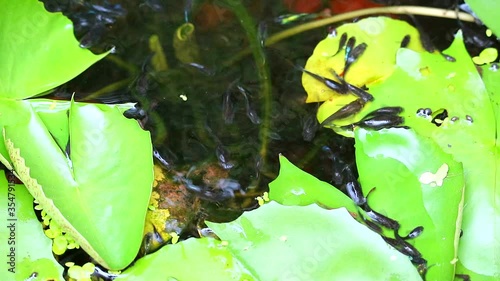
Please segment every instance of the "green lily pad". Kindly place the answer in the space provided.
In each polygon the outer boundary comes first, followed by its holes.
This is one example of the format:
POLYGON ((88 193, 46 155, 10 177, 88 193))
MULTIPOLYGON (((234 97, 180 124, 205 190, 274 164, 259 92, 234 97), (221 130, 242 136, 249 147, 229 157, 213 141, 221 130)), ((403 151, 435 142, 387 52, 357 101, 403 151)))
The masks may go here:
MULTIPOLYGON (((500 138, 498 134, 500 131, 500 82, 499 84, 500 78, 500 72, 498 64, 490 64, 482 66, 482 78, 486 88, 490 96, 490 100, 493 107, 496 123, 496 130, 497 134, 496 141, 496 148, 500 150, 500 138)), ((500 166, 497 161, 496 167, 499 168, 500 166)), ((500 155, 500 154, 497 149, 497 155, 500 155)))
POLYGON ((401 226, 399 233, 404 236, 417 226, 423 226, 424 230, 421 235, 410 241, 421 253, 423 258, 427 260, 429 269, 426 276, 428 280, 452 280, 454 276, 462 216, 464 180, 462 165, 453 159, 453 156, 443 152, 441 148, 432 140, 418 135, 412 130, 399 128, 378 131, 356 130, 356 160, 360 177, 360 181, 365 195, 374 187, 368 198, 368 205, 378 212, 398 221, 401 226), (436 172, 441 169, 442 173, 436 172))
MULTIPOLYGON (((313 73, 336 80, 331 71, 333 69, 339 74, 344 72, 345 49, 339 50, 339 42, 342 34, 346 33, 348 38, 355 37, 355 44, 357 46, 363 43, 369 44, 361 58, 367 62, 362 64, 354 63, 345 75, 345 79, 354 85, 361 86, 372 83, 391 75, 394 69, 395 57, 396 51, 399 49, 404 37, 408 35, 411 38, 407 47, 417 51, 423 51, 419 38, 417 30, 406 22, 395 20, 385 17, 371 17, 359 21, 355 23, 345 24, 336 29, 337 36, 328 35, 325 39, 319 42, 310 58, 308 60, 305 68, 313 73), (376 69, 370 66, 377 65, 376 69)), ((342 95, 326 87, 323 83, 304 73, 302 77, 302 84, 308 94, 307 102, 318 102, 332 100, 343 100, 338 103, 346 103, 355 99, 353 95, 342 95)))
MULTIPOLYGON (((395 64, 389 75, 375 81, 365 80, 370 92, 374 97, 374 101, 367 103, 361 111, 351 117, 340 120, 334 124, 334 130, 345 135, 352 136, 352 132, 338 127, 359 120, 368 113, 379 108, 389 106, 401 106, 404 110, 405 125, 410 127, 419 135, 430 138, 437 143, 444 152, 452 155, 456 161, 463 163, 466 184, 463 214, 463 235, 460 240, 458 253, 459 273, 473 273, 486 278, 500 278, 500 260, 497 255, 500 251, 500 240, 496 239, 500 231, 500 223, 496 223, 500 215, 497 206, 500 201, 500 193, 498 177, 498 120, 495 116, 493 109, 498 107, 488 96, 484 84, 463 44, 460 31, 451 46, 443 52, 455 58, 456 62, 451 62, 438 53, 429 53, 407 48, 395 48, 395 64), (418 116, 417 111, 429 107, 433 112, 432 116, 418 116), (447 116, 436 118, 445 111, 447 116)), ((401 41, 398 37, 388 37, 379 36, 366 39, 367 47, 366 51, 353 65, 349 71, 354 75, 364 76, 364 69, 376 71, 381 67, 373 62, 380 57, 390 56, 394 49, 380 52, 376 54, 368 52, 373 45, 376 51, 379 44, 391 46, 401 41)), ((318 119, 321 121, 347 103, 332 96, 318 110, 318 119)), ((327 75, 330 68, 336 65, 318 63, 309 65, 311 58, 306 68, 321 75, 327 75)), ((304 85, 307 91, 328 91, 320 88, 321 83, 317 81, 310 90, 304 85)), ((349 26, 346 32, 358 35, 359 27, 349 26)), ((440 166, 435 168, 429 176, 436 177, 440 166)), ((346 80, 351 83, 360 83, 347 75, 346 80)), ((415 29, 407 27, 406 33, 415 29)), ((394 20, 384 19, 389 22, 394 20)))
MULTIPOLYGON (((396 60, 396 53, 405 37, 410 39, 406 48, 419 52, 423 51, 417 30, 406 22, 384 17, 371 17, 349 24, 345 24, 337 28, 336 36, 329 35, 316 46, 313 53, 306 63, 305 69, 311 72, 333 80, 337 80, 332 72, 333 69, 338 75, 344 73, 346 47, 338 51, 340 39, 344 33, 350 38, 355 38, 355 47, 364 43, 368 45, 364 52, 351 66, 345 74, 344 79, 355 86, 362 87, 366 85, 369 89, 372 84, 382 81, 393 73, 396 60)), ((302 84, 308 95, 306 102, 323 102, 318 110, 317 117, 320 123, 326 119, 335 112, 358 98, 353 94, 341 94, 327 87, 323 82, 319 81, 305 72, 302 77, 302 84)), ((367 103, 361 113, 333 121, 332 128, 341 135, 352 137, 352 132, 338 129, 339 127, 358 121, 372 108, 371 103, 367 103)))
POLYGON ((228 250, 255 276, 260 280, 421 280, 417 271, 406 256, 387 246, 380 236, 359 223, 344 208, 329 210, 324 209, 314 204, 307 206, 284 206, 272 201, 258 209, 244 214, 233 222, 221 224, 217 223, 207 223, 222 240, 228 242, 228 250))
POLYGON ((15 99, 22 99, 38 95, 70 80, 82 72, 91 65, 103 58, 107 54, 95 55, 88 50, 80 48, 78 42, 74 36, 71 21, 60 13, 48 13, 41 2, 32 0, 22 0, 16 1, 0 0, 0 5, 2 9, 0 13, 0 62, 0 96, 15 99))
POLYGON ((50 216, 68 233, 75 239, 78 244, 98 262, 109 269, 123 269, 135 258, 141 243, 145 216, 149 200, 153 178, 152 150, 149 133, 141 129, 136 121, 124 118, 120 109, 115 106, 72 102, 69 108, 68 125, 69 152, 60 147, 27 101, 14 101, 4 100, 0 105, 0 112, 9 118, 5 119, 4 132, 5 143, 14 168, 31 193, 50 216))
POLYGON ((129 281, 168 280, 207 280, 205 281, 236 280, 246 281, 258 280, 249 273, 245 268, 243 264, 228 251, 227 246, 223 245, 220 241, 210 238, 206 238, 196 239, 192 238, 176 244, 166 245, 156 252, 140 259, 131 267, 118 276, 115 280, 120 281, 129 281))
POLYGON ((459 247, 459 262, 472 272, 493 278, 500 278, 500 260, 498 256, 500 249, 500 241, 496 238, 500 232, 500 224, 493 223, 500 215, 497 206, 500 201, 500 193, 497 169, 499 158, 496 135, 497 123, 491 102, 483 83, 463 44, 460 32, 446 53, 456 58, 456 62, 448 62, 438 54, 418 53, 405 49, 399 49, 397 60, 397 68, 393 74, 383 82, 370 88, 371 93, 376 97, 373 103, 374 108, 390 105, 403 106, 405 123, 419 134, 431 138, 446 152, 453 155, 456 160, 463 163, 466 181, 462 231, 459 247), (449 116, 438 126, 430 122, 432 117, 420 117, 416 113, 419 108, 429 108, 436 112, 446 110, 449 116), (407 85, 418 85, 413 88, 407 85))
POLYGON ((325 182, 319 180, 313 176, 301 170, 295 166, 285 157, 281 155, 279 156, 280 166, 280 172, 278 177, 269 184, 270 189, 269 194, 269 198, 283 205, 304 206, 314 203, 329 208, 336 208, 345 207, 351 214, 357 214, 357 208, 352 200, 336 188, 325 182))
POLYGON ((493 32, 497 37, 500 36, 500 24, 498 20, 498 12, 500 9, 500 2, 496 1, 476 0, 465 0, 465 1, 484 24, 493 31, 493 32))
POLYGON ((4 244, 2 250, 3 261, 0 268, 0 280, 26 280, 36 271, 36 278, 28 280, 40 281, 47 280, 62 280, 63 269, 54 258, 51 250, 52 246, 51 240, 43 233, 42 227, 33 210, 33 198, 23 185, 9 185, 6 178, 3 170, 0 170, 0 189, 4 191, 4 196, 0 196, 0 212, 2 220, 5 224, 0 230, 0 239, 4 244))

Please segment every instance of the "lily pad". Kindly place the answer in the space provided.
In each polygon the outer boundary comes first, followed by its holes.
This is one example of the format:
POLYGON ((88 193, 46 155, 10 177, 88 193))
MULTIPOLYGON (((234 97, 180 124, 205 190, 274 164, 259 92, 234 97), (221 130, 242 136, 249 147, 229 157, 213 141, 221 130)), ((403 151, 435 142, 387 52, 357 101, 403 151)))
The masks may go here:
MULTIPOLYGON (((481 78, 464 46, 460 31, 451 46, 443 52, 455 58, 454 63, 438 53, 431 53, 405 48, 396 48, 395 64, 390 75, 372 82, 367 80, 366 84, 374 98, 373 102, 368 102, 358 114, 335 123, 335 131, 352 137, 352 132, 338 127, 345 124, 357 121, 372 110, 388 106, 399 106, 403 108, 404 125, 409 126, 419 135, 429 138, 436 142, 443 151, 452 155, 456 161, 463 163, 466 184, 463 214, 463 235, 460 240, 458 253, 459 273, 474 273, 485 278, 500 278, 500 241, 496 238, 500 232, 500 224, 496 222, 500 216, 499 210, 500 194, 498 175, 499 154, 498 149, 498 122, 492 109, 499 107, 491 102, 481 78), (433 115, 423 116, 416 113, 426 108, 432 109, 433 115)), ((393 45, 396 38, 384 40, 380 37, 368 38, 366 51, 352 66, 350 72, 363 76, 365 74, 355 69, 369 69, 373 72, 379 69, 379 65, 373 63, 377 56, 386 57, 386 53, 373 54, 368 52, 371 46, 384 45, 393 45)), ((346 104, 336 98, 329 98, 320 108, 317 115, 320 121, 334 113, 342 106, 346 104)), ((305 69, 320 68, 315 72, 323 75, 336 65, 308 64, 305 69)), ((427 175, 437 176, 438 166, 427 175)), ((354 80, 346 75, 346 80, 351 83, 358 83, 354 80)), ((322 91, 317 80, 316 91, 322 91)), ((348 32, 356 30, 350 26, 348 32)), ((395 21, 386 17, 385 21, 395 21)), ((409 27, 408 32, 415 29, 409 27)))
POLYGON ((307 206, 284 206, 272 201, 253 211, 244 213, 241 217, 232 222, 223 224, 213 223, 207 223, 222 240, 228 242, 228 250, 255 276, 260 280, 421 280, 417 271, 406 256, 389 247, 378 235, 356 221, 344 208, 329 210, 324 209, 314 204, 307 206))
POLYGON ((136 256, 141 243, 145 216, 150 196, 153 178, 152 150, 149 133, 141 129, 136 121, 124 118, 120 109, 115 106, 72 102, 69 108, 68 126, 69 149, 60 147, 27 101, 14 101, 4 100, 1 104, 0 111, 9 118, 4 126, 4 136, 8 152, 14 168, 31 193, 50 216, 68 233, 75 239, 78 244, 98 262, 107 268, 117 270, 126 267, 136 256))
POLYGON ((473 11, 488 28, 490 28, 497 37, 500 36, 500 24, 498 20, 498 12, 500 9, 500 2, 496 1, 474 0, 464 0, 470 7, 473 11))
POLYGON ((103 57, 107 54, 95 55, 88 50, 80 48, 78 42, 74 36, 71 21, 60 13, 49 13, 45 10, 42 2, 31 0, 12 1, 8 0, 0 0, 0 5, 2 9, 0 13, 0 62, 0 96, 15 99, 22 99, 38 95, 64 83, 75 77, 103 57))
MULTIPOLYGON (((482 78, 486 88, 487 92, 489 93, 491 104, 493 107, 496 123, 496 130, 497 134, 496 141, 496 147, 500 150, 500 138, 498 135, 500 131, 500 82, 499 84, 500 78, 500 71, 498 63, 495 63, 482 66, 482 78)), ((500 166, 498 161, 496 167, 499 168, 500 166)), ((500 154, 497 150, 497 155, 500 155, 500 154)), ((499 175, 499 173, 496 174, 499 175)))
POLYGON ((500 200, 500 191, 497 170, 499 159, 497 137, 497 122, 490 99, 483 83, 463 44, 462 37, 460 32, 446 53, 456 58, 456 62, 448 62, 438 54, 419 53, 406 49, 400 49, 397 58, 397 68, 393 74, 383 82, 370 88, 370 92, 376 97, 372 105, 377 108, 388 104, 402 106, 404 110, 405 124, 415 130, 418 134, 431 138, 446 152, 453 155, 456 160, 463 163, 466 183, 463 216, 463 235, 460 240, 458 257, 461 264, 473 272, 493 278, 500 278, 500 260, 497 255, 500 251, 500 241, 496 238, 500 232, 500 224, 493 223, 500 215, 498 207, 500 200), (416 114, 419 108, 430 108, 434 112, 447 112, 448 117, 443 119, 440 125, 431 122, 433 117, 421 117, 416 114), (407 85, 417 85, 412 88, 407 85))
POLYGON ((398 221, 401 226, 399 232, 401 236, 405 236, 413 229, 421 225, 424 229, 421 235, 409 242, 416 247, 427 261, 428 268, 427 280, 453 280, 455 269, 462 216, 463 202, 464 177, 462 165, 453 159, 452 155, 443 152, 441 148, 432 140, 418 135, 412 130, 399 128, 378 131, 356 130, 356 160, 363 190, 365 195, 374 187, 368 198, 368 205, 378 212, 398 221))
POLYGON ((198 239, 192 238, 176 244, 166 245, 156 252, 140 259, 131 267, 118 276, 115 280, 120 281, 177 280, 204 280, 208 281, 233 280, 248 280, 246 281, 258 280, 249 273, 241 263, 231 253, 224 244, 219 241, 212 238, 204 238, 198 239))
MULTIPOLYGON (((367 44, 365 51, 351 66, 345 74, 344 79, 355 86, 362 87, 366 85, 369 89, 371 84, 381 81, 392 74, 396 60, 396 53, 405 37, 409 38, 409 44, 405 47, 418 52, 423 51, 417 30, 406 22, 384 17, 371 17, 349 24, 344 24, 336 29, 336 36, 330 35, 319 43, 305 65, 305 69, 311 72, 333 80, 337 80, 332 70, 339 74, 343 74, 345 65, 346 46, 339 50, 339 44, 344 33, 349 38, 355 38, 355 46, 367 44)), ((308 95, 306 102, 323 102, 318 110, 317 118, 320 123, 344 106, 358 99, 354 94, 341 94, 327 87, 323 82, 319 81, 305 72, 302 77, 302 84, 308 95)), ((337 126, 344 126, 360 120, 364 114, 358 114, 343 119, 335 120, 333 129, 341 134, 352 137, 352 133, 344 131, 337 130, 337 126)), ((363 113, 371 109, 371 103, 367 103, 363 113)))
POLYGON ((328 208, 337 208, 344 207, 353 214, 357 214, 357 208, 352 200, 332 185, 320 180, 296 167, 286 157, 279 155, 280 167, 280 172, 278 177, 269 184, 270 189, 269 194, 269 198, 283 205, 304 206, 315 203, 328 208))
POLYGON ((6 196, 0 196, 0 213, 3 221, 6 225, 0 228, 0 241, 6 244, 2 247, 3 262, 1 263, 0 280, 27 280, 35 271, 37 276, 30 280, 34 281, 55 280, 62 280, 63 269, 54 258, 52 252, 52 242, 43 232, 41 224, 38 220, 33 210, 33 198, 26 189, 24 185, 8 183, 3 170, 0 170, 0 187, 6 196), (12 259, 8 256, 12 254, 12 259))

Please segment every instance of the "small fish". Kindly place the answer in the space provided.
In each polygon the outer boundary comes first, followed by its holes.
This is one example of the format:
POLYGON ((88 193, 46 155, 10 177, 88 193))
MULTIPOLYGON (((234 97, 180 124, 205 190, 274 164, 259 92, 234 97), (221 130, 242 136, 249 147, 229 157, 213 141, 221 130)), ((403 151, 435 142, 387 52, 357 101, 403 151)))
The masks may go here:
POLYGON ((362 191, 361 186, 358 181, 355 179, 352 181, 347 182, 345 186, 347 193, 357 206, 362 206, 366 203, 366 199, 363 195, 362 191))
POLYGON ((258 25, 258 31, 257 36, 259 40, 260 44, 261 47, 265 47, 265 42, 268 36, 268 26, 266 22, 265 21, 261 21, 258 25))
POLYGON ((222 115, 223 119, 226 124, 232 124, 234 119, 235 111, 234 104, 231 98, 231 92, 229 88, 224 94, 223 96, 222 111, 222 115))
POLYGON ((409 35, 405 35, 402 40, 400 44, 400 48, 405 48, 409 45, 411 38, 411 36, 409 35))
POLYGON ((346 92, 345 93, 349 92, 349 88, 348 83, 344 79, 344 78, 337 74, 337 72, 332 68, 331 67, 330 71, 335 78, 339 81, 342 86, 342 92, 346 92))
POLYGON ((153 148, 153 154, 154 158, 155 158, 159 161, 161 165, 168 169, 171 169, 173 165, 173 163, 172 159, 165 159, 156 148, 153 148))
POLYGON ((340 83, 331 79, 327 78, 311 72, 305 69, 301 68, 301 72, 302 71, 306 73, 315 79, 321 82, 330 89, 337 92, 341 94, 347 94, 347 89, 340 83))
POLYGON ((321 126, 327 125, 335 120, 342 119, 346 118, 355 114, 361 110, 365 104, 361 99, 357 99, 344 106, 331 115, 320 123, 321 126))
POLYGON ((378 130, 386 128, 390 128, 395 127, 403 123, 404 121, 403 117, 399 116, 389 115, 379 115, 377 116, 371 117, 367 119, 362 120, 353 124, 354 126, 358 126, 363 128, 367 128, 375 130, 378 130))
POLYGON ((164 10, 163 4, 162 4, 160 0, 146 0, 139 4, 140 9, 141 8, 144 7, 148 7, 152 10, 156 12, 160 12, 164 10))
POLYGON ((123 113, 124 116, 129 119, 133 119, 140 120, 146 117, 146 112, 141 108, 137 106, 133 107, 135 108, 131 108, 127 110, 124 112, 123 113))
POLYGON ((94 26, 89 30, 88 30, 86 34, 81 37, 79 46, 84 49, 87 49, 97 44, 106 31, 106 28, 104 24, 97 24, 94 26))
POLYGON ((342 85, 342 89, 343 93, 351 92, 353 94, 357 96, 363 100, 364 102, 373 101, 373 96, 365 90, 361 88, 367 88, 364 86, 360 88, 349 83, 344 80, 344 78, 337 74, 335 70, 334 69, 330 69, 331 72, 334 77, 338 80, 339 80, 341 85, 342 85))
POLYGON ((400 252, 412 258, 412 263, 414 259, 420 262, 420 258, 422 257, 421 253, 413 246, 407 242, 401 239, 396 238, 396 239, 383 236, 381 236, 386 243, 387 243, 396 249, 400 252))
POLYGON ((214 231, 211 229, 207 227, 207 228, 198 229, 198 233, 200 237, 205 237, 216 238, 216 239, 218 238, 214 231))
POLYGON ((247 102, 246 105, 246 112, 247 116, 253 124, 260 124, 261 122, 261 120, 256 111, 251 107, 250 106, 249 102, 247 102))
POLYGON ((361 43, 352 49, 348 56, 346 56, 344 69, 343 74, 344 77, 351 66, 365 51, 367 47, 367 44, 365 43, 361 43))
POLYGON ((413 239, 419 236, 420 236, 424 229, 424 227, 423 226, 419 226, 417 227, 411 231, 410 232, 407 236, 403 237, 400 237, 404 240, 413 239))
POLYGON ((255 158, 255 162, 254 166, 255 170, 255 177, 258 179, 260 175, 260 173, 264 165, 264 163, 263 158, 259 155, 258 154, 255 158))
POLYGON ((456 62, 456 59, 452 56, 444 54, 445 53, 440 52, 440 53, 447 61, 452 62, 456 62))
POLYGON ((125 16, 127 12, 120 4, 112 4, 106 3, 105 5, 101 5, 89 4, 92 10, 99 12, 99 13, 115 17, 115 18, 125 16))
POLYGON ((200 186, 196 185, 190 180, 182 176, 176 178, 181 181, 184 185, 188 191, 195 193, 199 198, 212 202, 221 202, 229 199, 234 197, 234 191, 232 188, 232 186, 229 188, 214 190, 209 187, 205 186, 200 186))
POLYGON ((364 118, 364 119, 366 118, 373 117, 379 115, 396 115, 400 114, 403 110, 403 108, 398 106, 393 106, 395 107, 383 107, 375 110, 367 114, 364 118))
POLYGON ((347 61, 355 45, 356 41, 355 37, 353 36, 348 39, 346 44, 345 47, 345 51, 344 60, 347 61))
POLYGON ((302 134, 304 141, 310 141, 314 138, 319 127, 319 124, 316 117, 316 114, 310 114, 304 119, 303 126, 302 134))
POLYGON ((189 23, 190 21, 191 16, 193 8, 193 0, 184 0, 184 19, 186 23, 189 23))
POLYGON ((385 227, 396 231, 400 228, 400 224, 396 221, 373 210, 367 205, 369 204, 365 204, 364 207, 366 214, 374 221, 385 227))
POLYGON ((227 170, 233 168, 235 164, 230 161, 229 152, 222 144, 218 144, 216 147, 215 153, 220 165, 222 168, 227 170))
POLYGON ((350 170, 346 172, 348 165, 340 159, 337 156, 331 149, 331 148, 326 145, 322 147, 322 150, 332 162, 332 183, 334 186, 341 187, 344 182, 344 178, 346 177, 346 173, 351 171, 350 170))
POLYGON ((280 134, 276 132, 272 131, 270 131, 270 133, 269 131, 267 135, 270 139, 275 140, 282 140, 282 138, 280 134))
POLYGON ((373 95, 362 89, 349 83, 348 84, 348 88, 352 93, 360 98, 365 102, 373 101, 374 99, 373 95))
POLYGON ((375 232, 379 234, 381 234, 383 230, 382 229, 379 225, 371 221, 366 219, 361 213, 358 213, 360 217, 361 217, 368 228, 375 232))
POLYGON ((215 70, 208 68, 208 67, 198 63, 192 62, 185 64, 188 66, 198 70, 200 72, 207 76, 211 76, 215 75, 215 70))

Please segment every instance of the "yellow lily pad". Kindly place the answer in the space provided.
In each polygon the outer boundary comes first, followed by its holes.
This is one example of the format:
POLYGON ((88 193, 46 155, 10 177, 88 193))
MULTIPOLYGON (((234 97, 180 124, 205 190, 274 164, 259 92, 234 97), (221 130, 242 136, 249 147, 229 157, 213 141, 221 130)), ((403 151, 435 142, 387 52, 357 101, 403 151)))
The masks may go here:
MULTIPOLYGON (((336 31, 336 36, 330 34, 317 45, 312 55, 306 63, 305 69, 319 75, 333 79, 331 69, 343 74, 345 61, 345 49, 339 50, 339 42, 344 32, 349 38, 355 36, 357 46, 362 43, 369 45, 363 55, 354 62, 345 75, 345 80, 356 86, 370 85, 391 75, 396 61, 396 52, 400 48, 404 37, 408 35, 411 39, 406 47, 419 52, 424 50, 420 42, 418 31, 408 23, 386 17, 372 17, 338 27, 336 31)), ((304 73, 302 77, 302 84, 308 95, 306 102, 320 102, 330 100, 335 101, 339 100, 344 103, 354 100, 354 96, 348 98, 326 87, 323 83, 304 73)))

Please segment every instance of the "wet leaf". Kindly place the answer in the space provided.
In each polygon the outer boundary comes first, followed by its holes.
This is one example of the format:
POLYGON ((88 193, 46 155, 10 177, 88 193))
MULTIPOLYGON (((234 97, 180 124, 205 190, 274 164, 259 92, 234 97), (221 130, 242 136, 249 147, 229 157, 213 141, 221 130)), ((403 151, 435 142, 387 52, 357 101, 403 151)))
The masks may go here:
POLYGON ((476 0, 465 0, 465 1, 484 24, 493 31, 493 32, 497 37, 500 36, 500 24, 498 20, 498 11, 500 11, 500 2, 496 1, 476 0))
POLYGON ((258 280, 251 275, 237 258, 236 259, 220 241, 210 238, 204 238, 196 239, 192 238, 176 244, 166 245, 156 252, 140 259, 130 268, 120 274, 116 281, 131 281, 163 280, 205 280, 209 281, 230 280, 258 280))
MULTIPOLYGON (((417 30, 405 22, 383 17, 374 17, 361 20, 356 23, 342 25, 336 29, 337 36, 330 35, 317 45, 312 55, 308 60, 305 69, 324 77, 333 78, 331 69, 340 74, 344 71, 345 59, 345 48, 337 53, 342 33, 346 33, 348 37, 354 37, 357 45, 367 42, 367 48, 359 59, 367 62, 362 64, 354 62, 345 75, 345 80, 359 87, 373 83, 390 75, 394 69, 395 55, 406 35, 411 37, 408 48, 418 51, 423 51, 419 39, 417 30)), ((320 82, 308 75, 303 73, 302 84, 308 94, 307 102, 313 102, 334 100, 338 104, 346 105, 356 98, 352 95, 341 95, 329 89, 320 82)), ((319 113, 318 118, 320 122, 327 118, 319 113)))
MULTIPOLYGON (((496 130, 497 134, 496 141, 496 145, 497 149, 500 147, 500 136, 498 135, 500 131, 500 82, 499 84, 500 78, 500 74, 499 65, 496 63, 490 64, 482 66, 482 78, 486 88, 489 94, 491 103, 492 104, 496 122, 496 130)), ((500 166, 497 157, 497 166, 496 164, 497 170, 500 166)), ((497 150, 497 155, 500 155, 500 154, 497 150)), ((500 173, 497 173, 498 176, 500 173)))
POLYGON ((360 181, 365 195, 374 187, 368 198, 368 203, 370 207, 400 223, 399 235, 404 236, 416 227, 423 226, 423 231, 421 235, 410 241, 428 262, 429 269, 427 275, 427 280, 453 280, 457 255, 457 248, 462 216, 464 180, 462 165, 453 159, 452 155, 446 153, 432 140, 416 134, 413 130, 396 128, 380 131, 369 131, 362 129, 356 130, 356 161, 360 177, 360 181), (425 180, 432 173, 432 181, 425 180))
POLYGON ((227 249, 255 276, 260 280, 333 280, 387 280, 420 280, 420 276, 407 257, 387 246, 380 236, 359 223, 343 208, 326 210, 314 204, 307 206, 284 206, 272 201, 251 212, 247 212, 233 222, 223 224, 207 223, 222 240, 228 242, 227 249))
POLYGON ((2 9, 0 13, 0 73, 0 96, 17 99, 22 99, 38 95, 68 81, 105 56, 107 54, 95 55, 88 50, 82 49, 73 34, 72 22, 60 13, 47 13, 42 2, 30 0, 11 1, 7 0, 0 0, 0 5, 2 9))
POLYGON ((496 238, 500 232, 500 223, 494 223, 500 216, 496 207, 500 201, 500 192, 497 172, 499 159, 497 133, 498 122, 495 118, 492 104, 481 79, 464 46, 461 34, 458 33, 452 45, 444 52, 456 58, 456 62, 448 62, 438 54, 418 53, 405 49, 398 50, 397 67, 393 74, 382 83, 372 86, 370 91, 376 98, 371 106, 378 107, 389 104, 403 106, 404 112, 405 124, 415 130, 418 134, 431 138, 446 152, 452 154, 456 160, 463 163, 466 178, 465 199, 463 214, 463 235, 460 240, 458 261, 466 268, 479 274, 493 278, 500 278, 500 260, 497 255, 500 251, 500 241, 496 238), (448 115, 439 126, 431 122, 431 117, 421 117, 416 114, 419 108, 429 108, 434 112, 446 110, 448 115), (407 85, 418 85, 413 88, 407 85))
POLYGON ((0 169, 0 188, 3 192, 5 196, 0 196, 0 213, 3 222, 7 224, 0 229, 0 238, 3 244, 2 249, 3 261, 0 270, 0 280, 25 280, 29 278, 33 272, 37 272, 37 278, 31 279, 30 280, 42 281, 47 280, 62 280, 63 269, 54 258, 52 252, 52 242, 43 232, 42 225, 38 220, 33 210, 33 198, 24 186, 18 184, 13 186, 15 190, 8 191, 9 187, 4 171, 0 169), (14 247, 15 265, 9 264, 10 260, 8 256, 10 252, 10 247, 14 247), (15 214, 11 217, 8 203, 14 203, 15 214), (7 227, 11 223, 15 223, 14 233, 7 227), (7 270, 11 267, 15 269, 15 274, 7 270), (29 239, 21 234, 29 233, 29 239), (17 219, 16 221, 7 220, 12 218, 17 219), (15 196, 15 197, 10 196, 8 192, 15 196), (9 243, 14 240, 15 244, 9 243), (8 200, 9 197, 14 200, 8 200))
POLYGON ((124 118, 121 109, 116 106, 70 102, 68 110, 70 116, 65 116, 69 127, 68 135, 62 138, 69 139, 69 156, 56 142, 28 101, 3 100, 0 104, 0 113, 8 118, 3 119, 5 143, 14 167, 20 178, 47 213, 88 253, 97 261, 104 266, 111 269, 121 269, 128 265, 135 257, 141 244, 145 216, 149 200, 153 178, 152 150, 149 133, 142 130, 136 121, 124 118))
MULTIPOLYGON (((459 244, 459 273, 470 273, 480 280, 500 278, 500 241, 496 238, 500 232, 499 214, 497 206, 500 201, 500 193, 498 177, 499 148, 498 139, 498 121, 492 108, 498 108, 496 94, 491 102, 481 78, 464 46, 460 31, 451 46, 442 52, 455 58, 455 62, 448 61, 442 54, 415 51, 410 48, 395 48, 395 63, 390 74, 372 83, 366 82, 369 92, 374 97, 373 101, 367 103, 363 109, 352 117, 334 123, 336 132, 349 136, 353 133, 338 126, 356 121, 376 109, 391 106, 400 106, 405 109, 401 115, 405 120, 404 125, 413 129, 417 134, 434 140, 444 152, 452 155, 456 161, 463 163, 466 184, 463 214, 463 234, 459 244), (428 117, 417 113, 427 108, 432 112, 428 117)), ((369 53, 370 47, 378 44, 392 46, 395 38, 384 42, 381 35, 366 41, 368 47, 364 53, 349 71, 354 75, 364 76, 365 68, 369 74, 382 69, 371 56, 383 56, 383 53, 369 53)), ((332 96, 318 110, 318 119, 326 118, 335 112, 343 105, 342 100, 332 96)), ((323 71, 322 76, 331 66, 320 61, 310 67, 316 67, 323 71)), ((426 172, 435 177, 442 163, 426 172)), ((320 82, 313 91, 325 91, 320 82)), ((357 83, 353 78, 346 77, 346 82, 357 83)), ((438 184, 437 178, 432 178, 431 183, 438 184)), ((394 21, 389 18, 384 21, 394 21)))
POLYGON ((319 180, 313 176, 301 170, 295 166, 285 157, 280 154, 280 172, 278 177, 269 184, 270 189, 269 194, 269 198, 281 204, 286 205, 303 206, 315 203, 328 208, 336 208, 345 207, 350 212, 356 214, 358 209, 351 199, 336 188, 326 182, 319 180))

